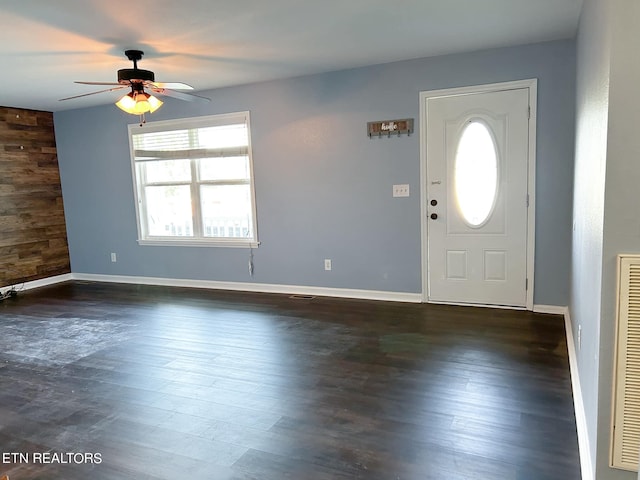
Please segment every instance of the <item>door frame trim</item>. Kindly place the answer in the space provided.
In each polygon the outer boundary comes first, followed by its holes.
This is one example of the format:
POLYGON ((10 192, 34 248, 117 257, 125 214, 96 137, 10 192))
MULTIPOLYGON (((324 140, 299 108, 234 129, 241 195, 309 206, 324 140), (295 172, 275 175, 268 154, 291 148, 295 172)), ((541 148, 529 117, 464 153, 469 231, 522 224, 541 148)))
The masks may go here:
POLYGON ((422 299, 423 303, 429 303, 429 277, 427 204, 428 200, 427 189, 427 140, 426 135, 428 123, 427 112, 427 100, 433 98, 446 97, 520 89, 528 89, 530 110, 528 127, 529 133, 528 156, 528 184, 529 204, 527 228, 527 274, 528 284, 526 300, 526 309, 532 311, 534 304, 534 290, 535 240, 535 205, 536 141, 537 109, 537 78, 472 86, 424 91, 420 91, 420 176, 421 186, 420 191, 421 209, 422 299))

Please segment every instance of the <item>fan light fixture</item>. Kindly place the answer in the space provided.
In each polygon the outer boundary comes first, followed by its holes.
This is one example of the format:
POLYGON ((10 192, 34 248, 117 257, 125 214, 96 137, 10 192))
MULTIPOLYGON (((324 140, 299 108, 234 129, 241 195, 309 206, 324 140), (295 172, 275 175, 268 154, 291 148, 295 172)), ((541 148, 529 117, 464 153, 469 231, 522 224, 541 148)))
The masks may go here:
POLYGON ((111 87, 103 90, 67 97, 59 100, 69 100, 112 91, 125 89, 130 87, 131 91, 120 99, 116 104, 120 109, 127 113, 140 116, 141 123, 145 122, 144 114, 148 112, 152 113, 162 106, 163 102, 157 98, 145 92, 145 87, 157 94, 168 96, 187 101, 209 102, 210 98, 179 91, 180 90, 193 90, 192 86, 177 82, 156 82, 154 72, 137 68, 137 62, 141 60, 144 52, 140 50, 125 50, 125 55, 133 64, 133 68, 126 68, 117 70, 117 83, 111 82, 92 82, 76 81, 75 83, 91 85, 102 85, 111 87))
POLYGON ((142 115, 147 112, 152 113, 162 106, 163 102, 157 98, 143 91, 132 91, 121 98, 115 105, 127 113, 135 115, 142 115))

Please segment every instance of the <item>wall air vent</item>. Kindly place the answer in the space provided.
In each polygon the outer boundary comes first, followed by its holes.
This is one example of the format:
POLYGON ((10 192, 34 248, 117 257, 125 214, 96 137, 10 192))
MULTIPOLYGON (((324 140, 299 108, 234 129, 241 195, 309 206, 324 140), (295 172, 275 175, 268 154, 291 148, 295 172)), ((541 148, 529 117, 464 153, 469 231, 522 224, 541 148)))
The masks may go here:
POLYGON ((618 255, 618 284, 616 338, 616 351, 614 369, 612 429, 611 467, 637 471, 640 448, 640 255, 618 255))

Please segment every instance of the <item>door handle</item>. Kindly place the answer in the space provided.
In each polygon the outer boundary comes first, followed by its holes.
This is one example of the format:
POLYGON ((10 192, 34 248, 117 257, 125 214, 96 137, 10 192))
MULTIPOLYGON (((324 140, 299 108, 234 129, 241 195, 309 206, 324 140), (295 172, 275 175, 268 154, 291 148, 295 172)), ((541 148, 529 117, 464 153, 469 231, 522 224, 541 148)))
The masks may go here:
POLYGON ((439 216, 435 213, 432 213, 430 216, 430 217, 432 220, 436 220, 438 217, 439 216))

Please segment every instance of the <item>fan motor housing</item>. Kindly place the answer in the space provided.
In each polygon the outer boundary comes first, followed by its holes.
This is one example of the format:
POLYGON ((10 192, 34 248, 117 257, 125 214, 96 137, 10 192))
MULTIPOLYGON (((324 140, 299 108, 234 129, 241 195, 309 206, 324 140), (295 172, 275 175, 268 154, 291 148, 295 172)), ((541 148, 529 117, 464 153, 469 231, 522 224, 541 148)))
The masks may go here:
POLYGON ((118 82, 124 84, 128 84, 134 81, 138 81, 142 82, 147 81, 153 82, 155 79, 154 72, 146 70, 134 68, 132 69, 122 69, 118 70, 118 82))

